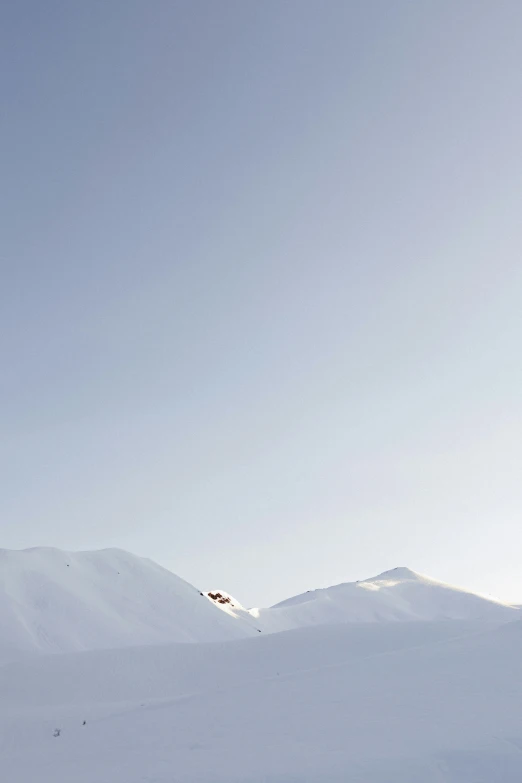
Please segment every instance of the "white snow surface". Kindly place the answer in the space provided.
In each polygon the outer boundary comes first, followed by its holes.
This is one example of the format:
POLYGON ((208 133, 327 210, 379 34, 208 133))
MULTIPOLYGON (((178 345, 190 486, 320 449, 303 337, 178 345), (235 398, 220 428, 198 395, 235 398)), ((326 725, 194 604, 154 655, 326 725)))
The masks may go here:
POLYGON ((493 628, 482 622, 426 622, 323 625, 227 643, 158 646, 35 657, 0 667, 0 779, 15 783, 275 783, 520 783, 522 772, 522 625, 516 622, 493 628), (62 729, 59 737, 52 736, 55 728, 62 729))
POLYGON ((51 548, 35 548, 24 550, 0 550, 0 664, 23 654, 68 652, 174 642, 208 642, 237 639, 320 624, 457 619, 492 619, 503 621, 519 615, 519 609, 436 582, 406 569, 396 569, 369 580, 344 584, 299 595, 271 608, 248 610, 223 590, 204 593, 150 560, 116 549, 73 553, 51 548))
POLYGON ((220 610, 190 585, 151 562, 117 550, 74 554, 43 549, 0 553, 0 647, 7 662, 0 666, 0 780, 16 783, 349 783, 520 783, 522 776, 522 628, 519 610, 430 580, 406 569, 396 569, 369 580, 303 594, 268 610, 250 613, 221 590, 220 610), (277 623, 303 626, 276 633, 277 623), (261 621, 271 633, 259 633, 255 624, 261 621), (174 639, 192 644, 162 643, 174 639))
POLYGON ((247 620, 250 616, 261 631, 268 633, 315 625, 350 622, 414 621, 496 619, 500 621, 518 618, 519 609, 489 598, 472 593, 434 580, 402 567, 388 571, 369 579, 311 591, 291 598, 267 609, 244 609, 238 601, 223 591, 217 592, 228 599, 227 603, 216 602, 217 606, 233 616, 247 620))
POLYGON ((0 550, 0 662, 8 660, 21 653, 50 652, 66 652, 159 643, 210 641, 240 638, 256 633, 249 624, 218 611, 196 588, 148 559, 138 557, 117 549, 73 553, 50 548, 35 548, 26 550, 0 550))

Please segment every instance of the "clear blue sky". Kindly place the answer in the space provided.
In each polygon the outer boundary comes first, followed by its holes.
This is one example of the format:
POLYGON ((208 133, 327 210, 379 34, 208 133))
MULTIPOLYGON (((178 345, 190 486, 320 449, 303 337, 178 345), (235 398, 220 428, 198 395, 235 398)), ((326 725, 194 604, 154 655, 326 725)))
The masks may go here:
POLYGON ((517 0, 354 1, 344 0, 185 0, 23 0, 3 4, 0 14, 1 155, 0 418, 0 547, 50 545, 73 549, 118 546, 152 557, 199 586, 225 588, 248 604, 267 604, 302 590, 369 576, 398 564, 505 599, 522 601, 522 154, 522 4, 517 0))

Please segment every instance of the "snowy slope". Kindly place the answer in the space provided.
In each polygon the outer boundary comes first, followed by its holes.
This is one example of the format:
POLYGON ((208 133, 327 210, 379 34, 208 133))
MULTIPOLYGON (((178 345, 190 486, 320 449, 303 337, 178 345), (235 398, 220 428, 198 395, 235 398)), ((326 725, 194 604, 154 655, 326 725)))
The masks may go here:
POLYGON ((249 624, 220 612, 191 585, 149 560, 115 549, 92 552, 71 553, 49 548, 38 548, 21 551, 0 550, 0 663, 23 653, 46 652, 63 652, 166 642, 190 642, 240 638, 256 633, 249 624))
POLYGON ((35 658, 0 669, 0 779, 21 783, 153 783, 368 783, 520 783, 522 775, 522 626, 518 623, 481 631, 479 626, 455 621, 443 623, 397 623, 321 626, 223 644, 140 648, 35 658), (63 731, 58 738, 51 736, 56 726, 63 731))
POLYGON ((434 581, 406 569, 396 569, 371 579, 308 592, 268 609, 248 611, 224 591, 213 591, 205 596, 183 580, 149 560, 115 549, 92 552, 71 553, 49 548, 37 548, 21 551, 0 550, 0 664, 21 654, 77 651, 161 643, 231 640, 308 626, 352 622, 398 621, 460 619, 464 620, 487 619, 500 622, 520 616, 520 610, 434 581))
POLYGON ((306 593, 269 609, 248 611, 222 590, 205 595, 154 563, 118 550, 72 554, 46 548, 19 552, 0 551, 0 663, 0 773, 0 779, 20 783, 347 783, 520 783, 522 772, 522 628, 519 610, 437 582, 405 569, 396 569, 369 580, 306 593), (280 633, 258 633, 258 627, 271 631, 293 627, 280 633), (195 644, 164 644, 173 640, 195 644), (58 655, 31 654, 52 651, 58 655))
POLYGON ((177 698, 187 693, 224 687, 254 680, 340 664, 347 660, 440 641, 484 631, 484 624, 448 621, 440 623, 394 623, 383 627, 377 624, 356 624, 312 627, 231 642, 132 647, 26 658, 0 666, 0 702, 5 709, 48 705, 89 704, 125 702, 131 700, 177 698))
POLYGON ((291 598, 269 609, 244 609, 238 601, 223 593, 229 600, 224 604, 218 601, 217 605, 233 616, 244 619, 249 615, 263 632, 268 633, 314 625, 351 622, 428 621, 449 619, 470 620, 483 619, 505 621, 518 618, 521 612, 518 608, 439 582, 405 568, 397 568, 370 579, 311 591, 291 598))

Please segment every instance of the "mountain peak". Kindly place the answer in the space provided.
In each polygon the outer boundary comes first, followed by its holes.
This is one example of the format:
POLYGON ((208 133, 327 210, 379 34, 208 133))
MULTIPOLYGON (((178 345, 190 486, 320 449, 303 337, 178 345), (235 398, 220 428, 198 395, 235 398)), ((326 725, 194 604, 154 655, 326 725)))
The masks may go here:
POLYGON ((422 581, 426 578, 420 574, 406 567, 395 567, 376 576, 362 581, 368 582, 381 581, 422 581))

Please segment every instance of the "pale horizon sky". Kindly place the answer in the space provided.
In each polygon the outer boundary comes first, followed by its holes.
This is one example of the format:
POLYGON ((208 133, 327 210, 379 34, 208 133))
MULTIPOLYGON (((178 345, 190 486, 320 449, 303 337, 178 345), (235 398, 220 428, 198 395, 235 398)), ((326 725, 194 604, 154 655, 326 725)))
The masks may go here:
POLYGON ((522 4, 515 0, 393 0, 265 0, 159 0, 21 1, 0 8, 0 80, 2 100, 0 350, 0 548, 54 546, 69 549, 121 547, 156 560, 200 588, 224 588, 247 605, 267 605, 304 590, 369 577, 398 565, 502 599, 522 603, 522 363, 522 155, 522 4))

